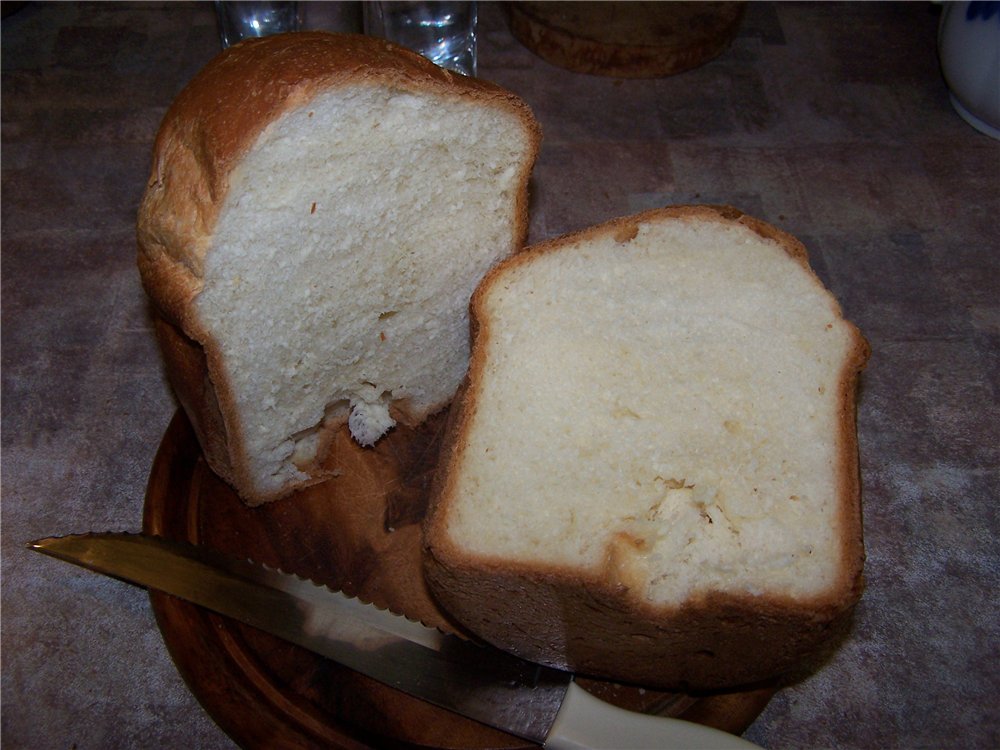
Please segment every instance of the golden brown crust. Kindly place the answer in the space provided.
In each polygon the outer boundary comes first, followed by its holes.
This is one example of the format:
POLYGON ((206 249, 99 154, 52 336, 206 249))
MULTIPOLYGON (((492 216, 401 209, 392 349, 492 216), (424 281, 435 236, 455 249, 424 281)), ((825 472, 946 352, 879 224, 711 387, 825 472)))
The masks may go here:
MULTIPOLYGON (((250 484, 244 458, 237 449, 242 429, 214 340, 194 312, 193 301, 201 290, 204 259, 210 248, 214 227, 228 191, 230 174, 266 126, 285 112, 304 105, 321 92, 361 83, 469 100, 513 112, 528 133, 533 150, 523 167, 515 212, 517 224, 513 250, 521 248, 527 233, 528 179, 541 139, 540 129, 525 102, 494 84, 448 72, 409 50, 370 36, 301 32, 243 41, 221 53, 190 81, 166 113, 154 145, 151 173, 137 218, 138 264, 143 285, 154 305, 156 313, 193 347, 202 347, 200 356, 190 356, 190 347, 169 346, 164 349, 168 372, 193 423, 201 426, 199 432, 210 466, 240 488, 250 484), (195 397, 189 392, 195 383, 213 390, 212 398, 195 397)), ((416 423, 427 414, 399 413, 403 422, 416 423)), ((248 501, 257 502, 274 498, 243 493, 248 501)))
MULTIPOLYGON (((708 690, 759 682, 787 673, 819 653, 846 625, 862 591, 864 555, 855 410, 857 380, 871 350, 855 327, 850 327, 855 343, 840 376, 839 492, 842 553, 839 577, 826 594, 804 599, 712 593, 693 598, 680 607, 660 607, 630 595, 627 565, 619 574, 609 569, 591 577, 561 568, 474 557, 455 545, 447 533, 449 503, 454 492, 454 467, 462 457, 463 437, 473 419, 490 328, 483 304, 490 287, 510 265, 530 262, 534 254, 554 251, 567 244, 609 233, 633 237, 639 222, 668 218, 741 224, 778 243, 814 277, 804 246, 789 234, 730 207, 677 206, 626 217, 535 245, 493 269, 476 291, 472 303, 473 346, 469 372, 453 408, 425 528, 425 573, 432 591, 446 610, 478 636, 526 658, 589 675, 662 688, 708 690)), ((615 567, 614 544, 609 549, 608 566, 615 567)))
POLYGON ((442 607, 472 632, 499 647, 526 659, 588 676, 667 690, 702 691, 742 686, 774 679, 799 669, 837 636, 848 622, 855 599, 846 597, 811 603, 799 603, 745 596, 710 594, 675 609, 655 611, 637 604, 625 588, 612 589, 599 582, 573 580, 563 571, 511 566, 469 568, 425 558, 425 573, 432 592, 442 607))
MULTIPOLYGON (((181 406, 190 417, 192 426, 205 453, 215 456, 228 456, 229 452, 225 421, 220 410, 215 391, 209 378, 204 348, 187 336, 177 327, 161 316, 154 314, 153 320, 155 333, 163 358, 168 379, 181 406)), ((234 462, 230 460, 217 461, 222 471, 226 471, 234 462)), ((220 472, 220 476, 232 483, 234 477, 220 472)))

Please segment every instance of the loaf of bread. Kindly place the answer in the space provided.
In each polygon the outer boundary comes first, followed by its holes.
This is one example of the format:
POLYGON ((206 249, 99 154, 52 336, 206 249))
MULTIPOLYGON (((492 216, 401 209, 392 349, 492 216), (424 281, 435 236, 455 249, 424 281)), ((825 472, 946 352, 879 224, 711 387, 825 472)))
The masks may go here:
POLYGON ((252 506, 336 474, 336 460, 327 454, 331 436, 346 423, 359 444, 370 446, 397 422, 415 425, 450 402, 466 370, 469 349, 468 302, 473 289, 493 263, 523 246, 527 225, 527 188, 540 140, 538 125, 524 102, 498 86, 443 70, 418 55, 383 40, 355 35, 303 32, 246 41, 223 52, 190 82, 167 112, 156 139, 151 176, 138 216, 139 269, 151 300, 169 378, 196 431, 209 464, 252 506))
POLYGON ((671 689, 714 689, 777 677, 817 653, 847 619, 862 590, 863 549, 855 419, 855 384, 869 354, 868 344, 811 270, 803 246, 789 235, 731 208, 692 206, 650 211, 530 247, 492 270, 472 297, 473 345, 469 375, 455 404, 425 530, 426 580, 442 607, 480 638, 532 660, 594 676, 671 689))

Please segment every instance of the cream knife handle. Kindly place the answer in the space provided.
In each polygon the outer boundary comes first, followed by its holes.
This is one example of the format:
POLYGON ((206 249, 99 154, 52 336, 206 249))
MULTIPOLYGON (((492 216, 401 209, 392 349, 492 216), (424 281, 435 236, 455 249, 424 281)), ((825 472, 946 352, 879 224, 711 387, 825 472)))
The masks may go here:
POLYGON ((598 699, 571 681, 565 698, 544 744, 545 748, 551 750, 577 750, 651 748, 686 750, 737 750, 758 747, 732 734, 687 721, 638 713, 618 708, 598 699))

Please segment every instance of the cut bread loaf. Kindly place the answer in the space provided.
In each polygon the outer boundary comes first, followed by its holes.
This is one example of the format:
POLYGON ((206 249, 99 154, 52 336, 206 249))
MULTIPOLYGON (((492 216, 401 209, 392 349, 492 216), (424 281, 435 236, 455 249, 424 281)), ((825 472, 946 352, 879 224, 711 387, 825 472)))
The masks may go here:
POLYGON ((855 382, 868 357, 868 345, 809 267, 805 250, 794 238, 732 209, 694 206, 650 211, 537 245, 501 264, 486 277, 472 299, 473 347, 468 379, 455 405, 425 531, 427 581, 442 607, 477 636, 525 658, 595 676, 666 688, 712 689, 769 679, 795 666, 826 643, 861 595, 863 557, 855 415, 855 382))
POLYGON ((498 260, 524 245, 528 183, 541 133, 527 105, 498 86, 445 71, 416 54, 382 40, 361 36, 306 32, 249 40, 224 51, 191 81, 166 114, 156 139, 151 176, 138 217, 139 268, 156 313, 156 325, 170 380, 199 437, 208 462, 250 505, 271 500, 337 472, 326 451, 333 433, 346 423, 359 444, 372 445, 397 421, 414 425, 450 402, 468 366, 468 298, 483 275, 498 260))

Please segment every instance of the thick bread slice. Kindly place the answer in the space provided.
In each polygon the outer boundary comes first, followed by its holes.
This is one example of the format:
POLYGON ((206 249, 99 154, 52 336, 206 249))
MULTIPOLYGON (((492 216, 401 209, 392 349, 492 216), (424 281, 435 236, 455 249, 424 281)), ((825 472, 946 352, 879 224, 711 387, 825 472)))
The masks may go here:
POLYGON ((862 589, 863 550, 855 416, 855 382, 869 355, 868 345, 809 267, 805 249, 793 237, 733 209, 701 206, 650 211, 537 245, 496 267, 472 297, 473 346, 469 377, 455 406, 425 532, 427 580, 442 606, 475 635, 534 661, 616 680, 670 688, 714 689, 772 678, 817 652, 846 619, 862 589))
POLYGON ((156 323, 169 377, 196 430, 210 465, 251 505, 270 500, 337 472, 327 452, 332 433, 347 422, 358 443, 372 445, 396 420, 413 425, 450 402, 468 366, 468 298, 483 275, 497 261, 523 245, 527 226, 527 187, 541 132, 526 104, 493 84, 447 72, 416 54, 377 38, 309 32, 261 38, 236 45, 217 57, 189 83, 166 114, 156 140, 151 176, 138 217, 139 269, 158 318, 156 323))

